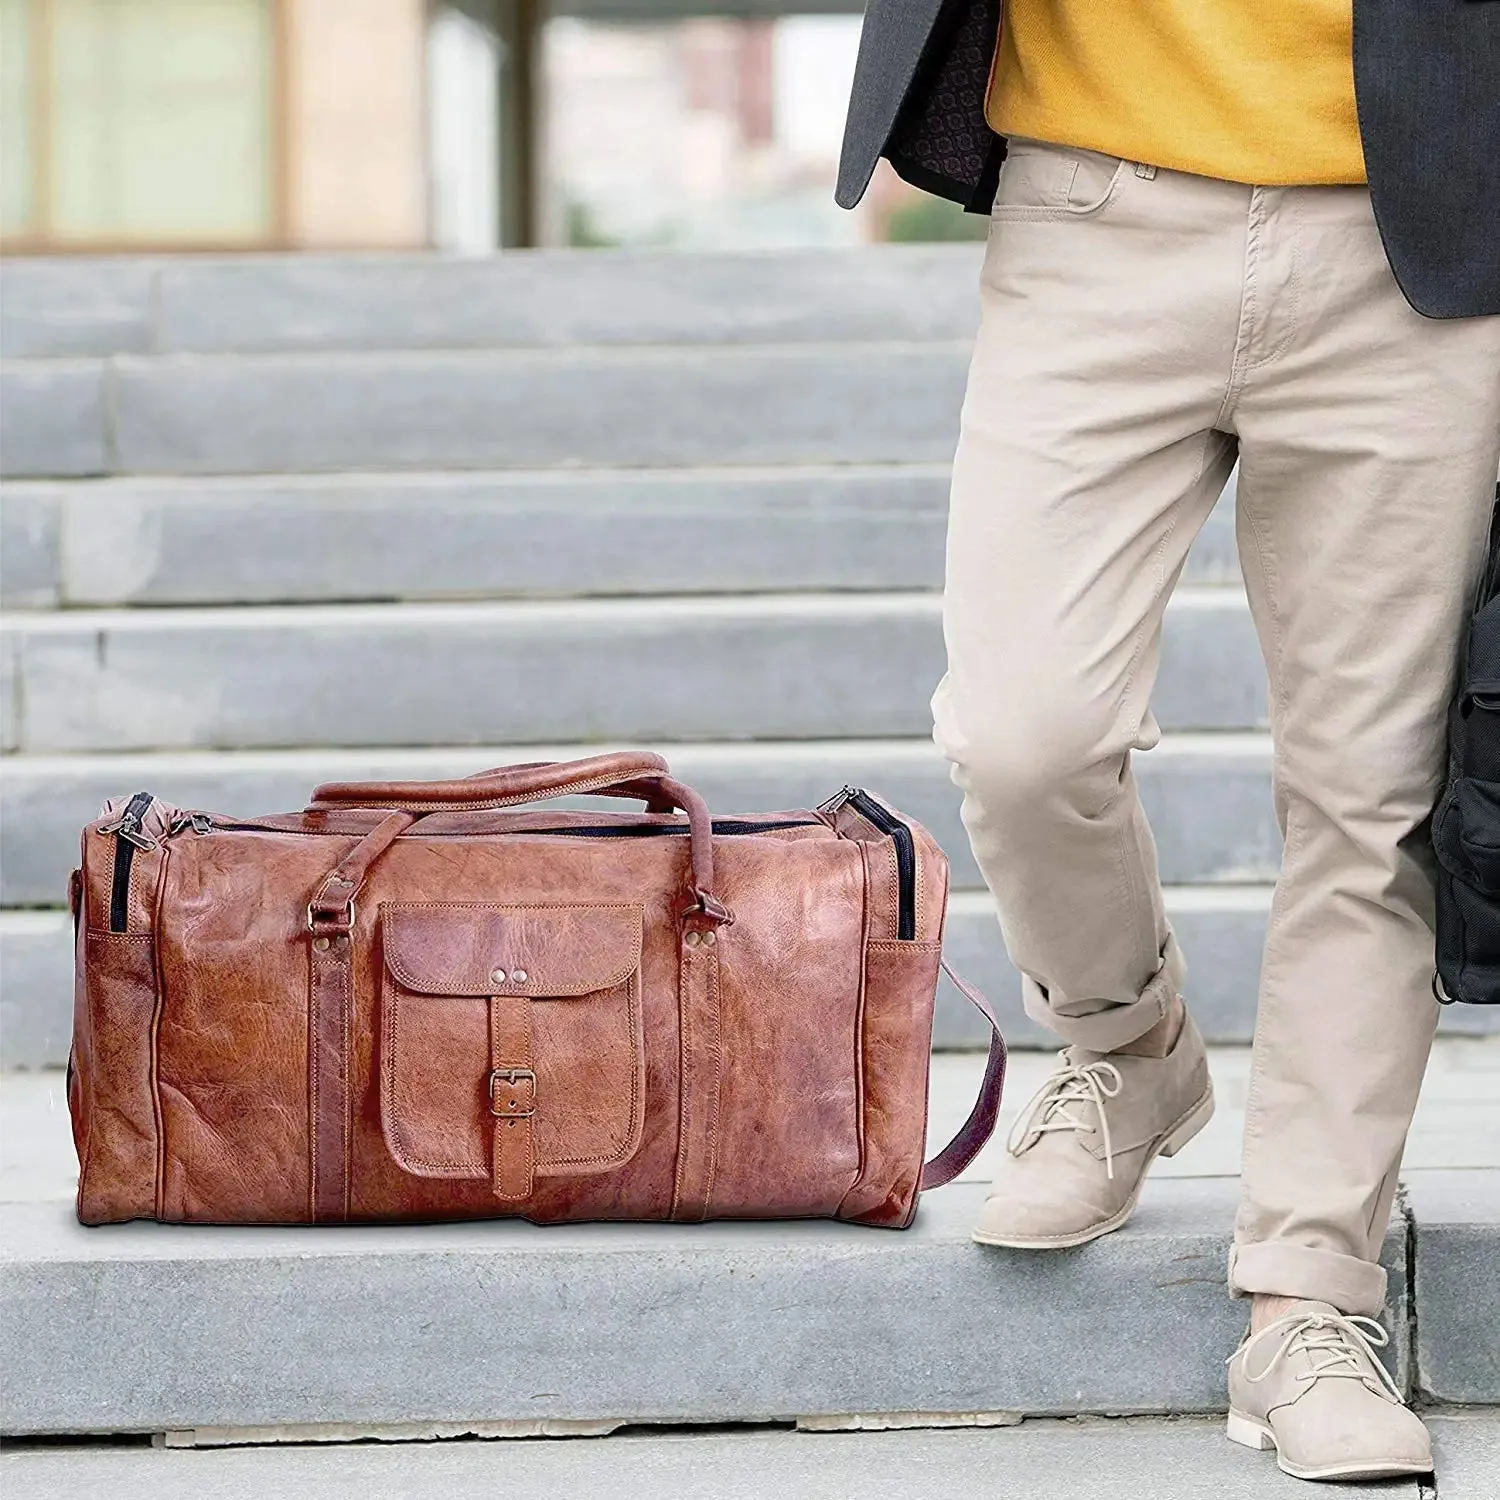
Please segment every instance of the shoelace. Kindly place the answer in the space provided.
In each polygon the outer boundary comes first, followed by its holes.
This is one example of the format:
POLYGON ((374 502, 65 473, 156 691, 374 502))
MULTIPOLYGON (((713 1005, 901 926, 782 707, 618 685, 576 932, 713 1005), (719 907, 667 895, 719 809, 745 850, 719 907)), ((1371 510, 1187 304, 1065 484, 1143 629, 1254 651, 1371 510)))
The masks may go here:
POLYGON ((1401 1401, 1399 1388, 1374 1351, 1389 1344, 1389 1336, 1376 1320, 1360 1315, 1292 1313, 1276 1320, 1249 1338, 1230 1360, 1242 1356, 1245 1379, 1252 1384, 1265 1380, 1279 1361, 1295 1353, 1307 1353, 1312 1361, 1312 1369, 1295 1377, 1299 1381, 1315 1381, 1321 1378, 1355 1378, 1375 1391, 1365 1360, 1374 1370, 1380 1384, 1393 1401, 1401 1401), (1280 1329, 1283 1336, 1260 1374, 1250 1373, 1249 1352, 1280 1329))
POLYGON ((1105 1101, 1119 1095, 1123 1085, 1119 1070, 1107 1060, 1099 1059, 1083 1065, 1068 1064, 1051 1075, 1017 1118, 1007 1139, 1007 1150, 1013 1155, 1021 1155, 1027 1136, 1066 1131, 1087 1132, 1093 1128, 1090 1120, 1077 1118, 1072 1112, 1072 1105, 1092 1105, 1098 1116, 1108 1177, 1113 1179, 1113 1151, 1105 1101))

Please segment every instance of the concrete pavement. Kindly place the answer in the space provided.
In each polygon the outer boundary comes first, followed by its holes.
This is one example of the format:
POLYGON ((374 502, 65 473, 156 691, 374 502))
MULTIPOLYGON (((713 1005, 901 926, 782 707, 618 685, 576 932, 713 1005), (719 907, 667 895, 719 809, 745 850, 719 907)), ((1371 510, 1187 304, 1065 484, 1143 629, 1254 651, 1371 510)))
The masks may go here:
MULTIPOLYGON (((1090 1419, 1028 1422, 1011 1428, 810 1434, 783 1429, 638 1431, 602 1438, 176 1451, 139 1446, 12 1450, 0 1457, 0 1481, 8 1494, 42 1500, 106 1496, 113 1500, 492 1500, 499 1491, 544 1500, 833 1500, 892 1495, 908 1500, 1289 1500, 1326 1493, 1279 1473, 1271 1456, 1229 1445, 1218 1419, 1090 1419)), ((1418 1481, 1338 1486, 1333 1500, 1493 1500, 1500 1487, 1500 1413, 1440 1413, 1430 1418, 1438 1455, 1437 1489, 1418 1481)))

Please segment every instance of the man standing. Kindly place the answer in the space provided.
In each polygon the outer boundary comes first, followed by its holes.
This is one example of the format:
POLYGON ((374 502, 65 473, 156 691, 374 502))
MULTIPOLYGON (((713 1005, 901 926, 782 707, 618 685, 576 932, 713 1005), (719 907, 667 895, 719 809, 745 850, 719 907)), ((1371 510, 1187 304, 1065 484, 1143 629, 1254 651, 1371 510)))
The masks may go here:
POLYGON ((852 207, 882 153, 913 183, 992 213, 978 332, 954 467, 945 609, 948 671, 933 700, 937 738, 964 793, 963 815, 1032 1014, 1069 1043, 1054 1074, 1022 1113, 974 1237, 982 1243, 1040 1249, 1081 1244, 1125 1223, 1152 1160, 1187 1143, 1213 1113, 1204 1046, 1180 996, 1186 968, 1163 908, 1154 844, 1137 796, 1130 756, 1160 736, 1149 708, 1164 609, 1196 534, 1238 458, 1238 539, 1249 600, 1270 675, 1275 804, 1285 843, 1264 956, 1230 1289, 1252 1300, 1251 1331, 1230 1363, 1230 1434, 1308 1480, 1422 1473, 1433 1463, 1427 1435, 1375 1360, 1386 1279, 1377 1261, 1432 1035, 1432 885, 1425 827, 1442 778, 1446 701, 1500 468, 1500 0, 1003 0, 880 0, 870 0, 846 139, 838 201, 852 207))

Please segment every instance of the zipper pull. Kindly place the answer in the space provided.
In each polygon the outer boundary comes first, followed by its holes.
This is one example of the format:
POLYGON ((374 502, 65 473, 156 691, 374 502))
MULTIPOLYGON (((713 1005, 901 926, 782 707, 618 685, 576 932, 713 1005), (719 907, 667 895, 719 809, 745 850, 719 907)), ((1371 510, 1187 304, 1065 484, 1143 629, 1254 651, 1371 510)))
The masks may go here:
POLYGON ((833 818, 857 793, 857 789, 846 784, 840 791, 820 805, 817 809, 819 813, 833 818))
POLYGON ((114 835, 142 851, 155 850, 158 842, 142 832, 143 819, 155 801, 153 794, 142 792, 133 796, 117 819, 101 827, 100 833, 114 835))
POLYGON ((200 811, 179 812, 170 825, 167 836, 172 839, 190 828, 196 835, 203 836, 213 831, 212 819, 209 815, 200 811))

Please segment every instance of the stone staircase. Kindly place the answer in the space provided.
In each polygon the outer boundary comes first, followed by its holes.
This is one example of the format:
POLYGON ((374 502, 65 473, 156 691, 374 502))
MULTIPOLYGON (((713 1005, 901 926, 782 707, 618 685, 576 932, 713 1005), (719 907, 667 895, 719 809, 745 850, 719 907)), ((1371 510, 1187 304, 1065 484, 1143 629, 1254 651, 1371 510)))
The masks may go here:
MULTIPOLYGON (((69 950, 60 906, 77 830, 106 796, 145 786, 183 804, 245 813, 300 805, 312 783, 332 776, 460 774, 490 764, 628 742, 660 745, 720 810, 808 804, 849 780, 875 785, 934 829, 956 860, 951 954, 1008 1003, 1013 1043, 1048 1044, 1025 1018, 957 818, 957 798, 928 739, 927 700, 942 668, 939 611, 945 478, 976 307, 973 247, 894 247, 878 251, 728 256, 523 254, 483 262, 388 258, 13 262, 3 268, 3 539, 5 734, 0 932, 0 1039, 7 1067, 58 1066, 66 1054, 69 950)), ((1238 579, 1227 502, 1205 530, 1172 610, 1155 706, 1168 737, 1138 763, 1205 1032, 1219 1041, 1248 1040, 1261 936, 1280 843, 1271 817, 1263 674, 1238 579)), ((976 1022, 946 994, 938 1045, 978 1044, 976 1022)), ((1452 1013, 1447 1026, 1474 1029, 1485 1018, 1452 1013)))
MULTIPOLYGON (((247 813, 298 807, 319 780, 444 775, 626 743, 654 745, 722 812, 810 805, 849 781, 870 785, 928 825, 954 857, 949 956, 1000 999, 1015 1046, 1051 1044, 1025 1017, 926 717, 942 661, 939 609, 946 475, 976 308, 973 246, 734 256, 515 254, 484 262, 389 257, 11 262, 0 268, 4 752, 0 783, 0 1060, 8 1070, 60 1068, 70 1031, 71 955, 63 897, 80 827, 106 797, 146 787, 181 805, 247 813)), ((1233 1191, 1207 1180, 1153 1186, 1137 1229, 1055 1261, 975 1256, 965 1234, 976 1185, 954 1187, 903 1237, 814 1225, 538 1232, 515 1225, 336 1232, 78 1230, 56 1190, 7 1204, 5 1431, 155 1431, 260 1425, 731 1420, 873 1412, 1205 1410, 1219 1401, 1218 1352, 1237 1320, 1218 1283, 1233 1191), (1085 1358, 1089 1322, 1130 1305, 1209 1351, 1185 1368, 1164 1344, 1102 1365, 1085 1358), (1003 1322, 1015 1357, 995 1363, 988 1340, 954 1353, 977 1324, 1003 1322), (482 1331, 475 1298, 509 1311, 504 1350, 482 1331), (1042 1372, 1060 1339, 1079 1357, 1042 1372)), ((1249 1040, 1261 940, 1277 861, 1263 673, 1238 578, 1228 496, 1200 539, 1169 617, 1156 709, 1166 738, 1137 762, 1203 1031, 1220 1044, 1249 1040)), ((1449 1197, 1434 1223, 1481 1229, 1484 1256, 1500 1243, 1500 1206, 1449 1197)), ((17 1120, 62 1139, 55 1074, 31 1081, 17 1120)), ((961 1050, 983 1039, 956 995, 942 995, 936 1044, 961 1050)), ((1388 1242, 1395 1315, 1404 1328, 1413 1231, 1405 1219, 1388 1242)), ((1500 1372, 1479 1372, 1455 1399, 1500 1401, 1500 1372)), ((1453 1010, 1446 1031, 1497 1029, 1500 1017, 1453 1010)))

